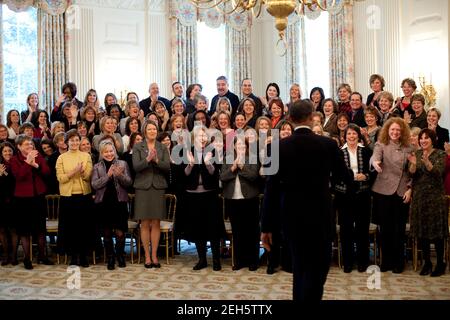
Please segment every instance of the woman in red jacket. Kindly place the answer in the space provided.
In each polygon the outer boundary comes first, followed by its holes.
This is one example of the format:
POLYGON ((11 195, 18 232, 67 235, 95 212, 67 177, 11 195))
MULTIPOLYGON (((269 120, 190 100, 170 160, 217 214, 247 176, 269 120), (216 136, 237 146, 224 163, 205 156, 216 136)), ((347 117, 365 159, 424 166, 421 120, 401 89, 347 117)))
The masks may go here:
POLYGON ((11 171, 16 181, 14 195, 17 209, 17 213, 15 218, 17 231, 20 237, 25 255, 24 260, 24 265, 26 269, 33 269, 30 257, 30 236, 37 234, 39 252, 38 263, 42 263, 46 265, 54 264, 47 258, 45 253, 46 243, 45 233, 46 229, 46 204, 45 200, 46 186, 44 180, 50 175, 50 170, 44 158, 38 152, 35 147, 31 137, 21 134, 16 139, 16 145, 19 151, 18 154, 11 159, 11 171))

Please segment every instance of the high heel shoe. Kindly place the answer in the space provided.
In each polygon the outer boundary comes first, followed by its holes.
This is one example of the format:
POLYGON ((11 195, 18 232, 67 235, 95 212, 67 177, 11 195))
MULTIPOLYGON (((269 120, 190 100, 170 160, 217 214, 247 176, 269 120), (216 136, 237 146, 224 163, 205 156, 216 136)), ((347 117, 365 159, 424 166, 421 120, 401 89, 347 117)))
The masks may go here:
POLYGON ((421 276, 425 276, 430 274, 432 271, 432 263, 430 262, 425 262, 425 263, 420 273, 421 276))

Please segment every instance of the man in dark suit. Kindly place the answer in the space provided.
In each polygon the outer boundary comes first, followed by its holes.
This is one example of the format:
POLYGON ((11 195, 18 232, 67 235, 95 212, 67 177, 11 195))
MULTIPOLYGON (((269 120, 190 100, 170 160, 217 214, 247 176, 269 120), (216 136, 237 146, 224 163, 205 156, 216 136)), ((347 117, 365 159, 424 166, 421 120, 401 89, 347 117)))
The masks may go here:
MULTIPOLYGON (((246 98, 250 98, 254 100, 256 107, 256 113, 257 117, 258 117, 262 116, 262 112, 263 108, 261 100, 256 96, 253 93, 252 80, 247 78, 242 81, 241 88, 241 90, 243 95, 243 99, 246 98)), ((238 110, 239 113, 243 110, 238 110)))
POLYGON ((144 111, 144 115, 147 116, 152 110, 151 108, 153 103, 158 100, 162 102, 163 102, 166 107, 167 110, 170 110, 171 106, 171 102, 167 99, 163 97, 159 96, 159 87, 157 83, 152 83, 149 88, 149 90, 150 96, 146 99, 142 100, 139 104, 141 109, 144 111))
POLYGON ((217 95, 213 97, 210 108, 209 115, 212 116, 216 110, 219 98, 223 97, 227 97, 230 101, 232 109, 232 118, 233 118, 236 112, 239 105, 239 100, 238 96, 230 91, 229 88, 228 79, 224 76, 219 76, 216 81, 217 89, 218 94, 217 95))
POLYGON ((290 116, 295 128, 293 135, 280 141, 279 150, 279 170, 276 174, 267 178, 265 194, 261 220, 261 239, 265 247, 270 250, 273 227, 280 218, 283 231, 292 253, 294 282, 293 289, 293 300, 321 300, 331 260, 331 243, 335 233, 335 226, 330 189, 330 177, 341 181, 352 182, 353 176, 347 168, 335 141, 328 138, 316 135, 311 131, 313 106, 309 101, 296 101, 290 109, 290 116))
POLYGON ((361 128, 367 127, 365 120, 364 108, 362 102, 362 95, 357 92, 353 92, 351 96, 350 105, 352 109, 352 111, 350 115, 350 122, 355 124, 359 126, 361 128))

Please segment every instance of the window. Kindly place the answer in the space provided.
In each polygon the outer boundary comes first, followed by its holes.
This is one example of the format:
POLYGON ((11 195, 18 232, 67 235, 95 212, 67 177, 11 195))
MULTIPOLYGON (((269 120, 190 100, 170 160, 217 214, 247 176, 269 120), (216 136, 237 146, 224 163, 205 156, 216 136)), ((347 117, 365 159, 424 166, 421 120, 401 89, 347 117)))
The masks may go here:
POLYGON ((30 7, 27 11, 18 13, 9 10, 7 6, 3 4, 2 8, 3 40, 3 61, 4 75, 4 120, 9 109, 16 109, 21 111, 26 109, 26 99, 29 93, 38 92, 38 73, 37 28, 37 8, 30 7))
MULTIPOLYGON (((322 87, 326 97, 330 97, 330 83, 329 60, 329 16, 328 12, 321 12, 320 16, 316 19, 312 20, 305 17, 304 21, 305 28, 304 32, 305 42, 304 54, 306 57, 306 78, 303 82, 302 85, 304 93, 303 94, 304 98, 309 98, 309 94, 312 88, 317 87, 322 87)), ((300 58, 301 64, 303 59, 300 58)))
POLYGON ((203 22, 197 22, 198 46, 198 76, 199 82, 203 87, 202 94, 206 96, 210 103, 213 97, 217 94, 216 83, 217 78, 222 75, 226 75, 226 66, 225 62, 226 58, 225 35, 225 25, 223 24, 218 28, 210 28, 203 22))

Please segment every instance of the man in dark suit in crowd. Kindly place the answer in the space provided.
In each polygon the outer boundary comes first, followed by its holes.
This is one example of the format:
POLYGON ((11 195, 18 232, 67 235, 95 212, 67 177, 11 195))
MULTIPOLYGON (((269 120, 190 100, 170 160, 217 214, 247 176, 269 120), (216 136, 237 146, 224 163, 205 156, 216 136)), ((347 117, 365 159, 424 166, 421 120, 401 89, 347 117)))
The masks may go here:
POLYGON ((224 76, 219 76, 216 81, 217 89, 218 94, 217 95, 213 97, 210 107, 209 115, 212 116, 216 110, 218 101, 220 97, 227 97, 230 101, 232 108, 232 118, 233 118, 236 112, 239 105, 239 100, 238 96, 230 91, 229 88, 228 79, 224 76))
POLYGON ((281 219, 284 234, 292 252, 293 266, 293 299, 302 301, 321 300, 331 260, 331 243, 335 233, 335 223, 330 188, 330 177, 349 183, 353 180, 353 174, 347 169, 342 155, 335 141, 326 137, 316 135, 311 131, 313 106, 309 101, 301 100, 294 103, 290 110, 290 116, 295 128, 293 135, 280 141, 279 150, 279 170, 277 174, 268 177, 266 184, 265 196, 261 220, 261 239, 265 247, 270 250, 274 220, 281 219))
POLYGON ((146 99, 142 100, 139 104, 142 111, 143 110, 144 111, 144 115, 147 116, 152 110, 151 108, 153 103, 158 100, 162 102, 163 102, 166 107, 168 111, 171 107, 171 102, 167 99, 163 97, 159 96, 159 87, 157 83, 152 83, 149 88, 149 90, 150 96, 146 99))
MULTIPOLYGON (((246 98, 250 98, 254 100, 256 106, 256 110, 255 110, 258 117, 262 116, 262 112, 263 108, 261 100, 256 96, 253 93, 252 80, 247 78, 242 81, 241 88, 241 90, 243 95, 243 99, 246 98)), ((239 112, 243 110, 238 110, 239 112)))

